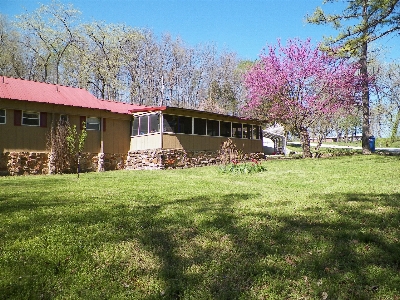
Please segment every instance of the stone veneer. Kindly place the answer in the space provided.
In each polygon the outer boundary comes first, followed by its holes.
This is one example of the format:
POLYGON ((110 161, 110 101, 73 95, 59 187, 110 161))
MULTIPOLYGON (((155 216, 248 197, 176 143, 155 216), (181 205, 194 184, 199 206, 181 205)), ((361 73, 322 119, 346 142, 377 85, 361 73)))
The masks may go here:
MULTIPOLYGON (((204 166, 214 165, 222 163, 220 155, 218 151, 186 151, 182 149, 155 149, 151 150, 147 150, 129 151, 125 168, 129 170, 141 170, 146 169, 150 170, 155 169, 182 168, 186 168, 204 166)), ((253 159, 260 160, 265 158, 264 153, 253 153, 249 154, 245 154, 239 159, 244 161, 253 159)))
MULTIPOLYGON (((26 175, 49 174, 49 153, 23 152, 8 152, 6 153, 0 153, 0 175, 26 175)), ((103 171, 124 169, 126 154, 92 153, 85 153, 81 155, 80 168, 81 172, 99 171, 103 171)))
POLYGON ((2 153, 2 160, 7 160, 6 169, 2 169, 6 175, 25 175, 48 174, 48 153, 24 152, 12 152, 10 153, 2 153))
MULTIPOLYGON (((90 153, 81 154, 80 165, 81 172, 118 170, 124 169, 133 170, 153 169, 186 168, 214 165, 222 163, 221 157, 219 151, 186 151, 182 149, 156 149, 152 150, 130 151, 126 158, 126 154, 90 153)), ((0 175, 24 175, 49 174, 49 153, 21 152, 0 153, 0 175)), ((266 158, 263 153, 243 154, 240 160, 244 161, 252 159, 260 160, 266 158)))

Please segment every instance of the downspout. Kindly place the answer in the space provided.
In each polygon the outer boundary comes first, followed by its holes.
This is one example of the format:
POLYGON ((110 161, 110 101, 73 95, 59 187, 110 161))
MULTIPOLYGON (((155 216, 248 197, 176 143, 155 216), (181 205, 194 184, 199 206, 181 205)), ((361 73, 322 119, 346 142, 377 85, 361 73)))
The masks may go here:
POLYGON ((102 116, 100 119, 100 152, 103 153, 104 153, 104 127, 103 129, 104 123, 104 119, 102 116))
POLYGON ((104 123, 104 119, 102 116, 100 119, 100 153, 98 153, 98 157, 97 170, 99 172, 105 171, 104 166, 104 156, 105 158, 104 149, 104 127, 103 129, 104 123))
MULTIPOLYGON (((53 142, 51 139, 50 143, 50 147, 48 155, 48 174, 54 174, 56 170, 55 169, 55 161, 53 151, 54 151, 53 146, 53 142)), ((52 112, 51 115, 51 121, 50 134, 50 138, 52 139, 54 138, 53 134, 54 134, 55 123, 54 112, 52 112)), ((3 76, 3 80, 4 82, 4 78, 3 76)))

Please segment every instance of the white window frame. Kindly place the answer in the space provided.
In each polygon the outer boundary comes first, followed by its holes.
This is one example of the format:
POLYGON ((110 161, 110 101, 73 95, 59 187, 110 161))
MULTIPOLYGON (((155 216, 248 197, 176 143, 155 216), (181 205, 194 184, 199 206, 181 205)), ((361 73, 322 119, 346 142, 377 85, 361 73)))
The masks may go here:
POLYGON ((87 117, 86 120, 86 130, 95 131, 100 131, 101 127, 101 118, 97 117, 87 117))
POLYGON ((6 124, 6 109, 0 109, 0 112, 3 111, 4 111, 4 115, 2 115, 0 114, 0 124, 6 124), (4 117, 4 122, 1 121, 4 117))
POLYGON ((66 114, 60 114, 59 119, 59 121, 62 121, 69 122, 69 116, 66 114))
POLYGON ((30 111, 24 111, 23 110, 22 115, 21 125, 26 126, 30 126, 39 127, 40 125, 40 112, 30 111), (37 124, 27 124, 23 122, 26 120, 37 120, 37 124), (37 115, 37 117, 28 117, 27 114, 33 115, 37 115))

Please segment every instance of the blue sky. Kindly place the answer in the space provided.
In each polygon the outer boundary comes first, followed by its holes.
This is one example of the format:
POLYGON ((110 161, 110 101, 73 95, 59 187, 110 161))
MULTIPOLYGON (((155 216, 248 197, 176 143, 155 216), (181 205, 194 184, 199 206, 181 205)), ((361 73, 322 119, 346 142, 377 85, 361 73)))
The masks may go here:
MULTIPOLYGON (((321 41, 324 35, 337 35, 336 31, 327 26, 306 24, 305 19, 306 15, 312 13, 318 5, 333 12, 340 12, 344 6, 341 2, 322 6, 322 0, 62 0, 63 3, 71 3, 82 12, 81 18, 84 22, 93 20, 111 23, 124 23, 133 27, 150 29, 159 36, 163 33, 169 32, 173 37, 179 37, 189 46, 207 43, 213 43, 217 45, 218 49, 236 52, 240 58, 253 60, 257 58, 263 48, 268 44, 275 44, 278 38, 284 41, 290 38, 296 38, 305 39, 310 37, 314 43, 321 41)), ((51 0, 0 0, 0 13, 8 15, 11 20, 14 15, 24 13, 25 9, 30 12, 39 7, 39 3, 47 4, 51 0)), ((383 48, 384 60, 400 59, 400 35, 395 35, 380 41, 374 47, 383 48)))

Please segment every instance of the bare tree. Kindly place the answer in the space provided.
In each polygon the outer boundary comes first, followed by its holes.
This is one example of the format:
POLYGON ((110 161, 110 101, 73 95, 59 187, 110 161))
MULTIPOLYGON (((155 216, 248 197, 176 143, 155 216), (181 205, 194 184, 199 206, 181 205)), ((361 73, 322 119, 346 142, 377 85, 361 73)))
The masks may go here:
POLYGON ((60 83, 60 69, 66 50, 74 43, 74 35, 73 30, 74 24, 77 20, 80 13, 78 10, 74 9, 72 5, 65 5, 57 1, 53 1, 48 5, 41 5, 38 9, 31 13, 27 13, 17 16, 18 21, 17 26, 21 29, 23 36, 21 42, 25 49, 27 60, 31 60, 31 70, 30 75, 35 79, 47 82, 60 83))

